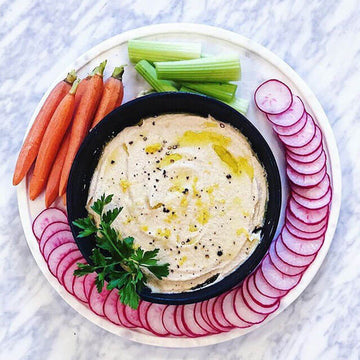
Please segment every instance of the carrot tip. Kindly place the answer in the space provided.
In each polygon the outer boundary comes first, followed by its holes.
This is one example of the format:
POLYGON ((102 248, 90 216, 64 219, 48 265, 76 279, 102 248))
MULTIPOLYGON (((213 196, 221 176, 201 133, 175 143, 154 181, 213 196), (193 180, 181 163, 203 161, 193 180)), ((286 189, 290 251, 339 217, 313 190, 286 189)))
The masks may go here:
POLYGON ((76 79, 77 79, 77 75, 75 69, 71 70, 67 75, 67 77, 63 80, 66 82, 70 84, 73 84, 76 79))
POLYGON ((78 79, 76 79, 72 85, 71 89, 70 89, 69 93, 73 95, 76 93, 78 86, 80 82, 80 81, 79 77, 78 79))
POLYGON ((96 75, 103 76, 103 73, 107 63, 107 60, 104 60, 104 61, 100 63, 101 64, 96 67, 95 67, 91 74, 92 75, 96 75))
POLYGON ((115 67, 113 72, 111 76, 116 79, 120 80, 121 82, 124 71, 124 65, 123 65, 119 67, 115 67))

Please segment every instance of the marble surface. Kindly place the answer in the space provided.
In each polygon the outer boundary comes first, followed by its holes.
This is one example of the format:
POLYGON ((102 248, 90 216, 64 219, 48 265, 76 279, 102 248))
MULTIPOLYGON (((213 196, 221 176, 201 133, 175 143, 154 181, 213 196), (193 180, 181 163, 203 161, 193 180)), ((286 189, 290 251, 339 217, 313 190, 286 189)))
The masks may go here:
POLYGON ((0 285, 0 359, 88 359, 205 359, 358 359, 360 355, 360 244, 358 238, 360 211, 360 166, 357 158, 360 153, 359 87, 360 71, 360 0, 296 1, 282 0, 262 1, 172 1, 168 0, 136 1, 78 1, 66 2, 23 0, 0 0, 0 105, 2 112, 0 127, 0 285), (314 280, 299 298, 279 316, 258 330, 242 338, 214 346, 192 349, 162 349, 130 342, 102 330, 79 315, 63 301, 42 275, 28 249, 18 214, 15 189, 11 185, 11 178, 16 156, 28 121, 42 95, 57 74, 55 70, 66 66, 91 47, 108 38, 123 31, 145 25, 168 22, 193 22, 218 26, 240 33, 266 46, 291 65, 313 90, 324 107, 333 128, 340 152, 343 177, 343 201, 338 227, 328 255, 314 280))

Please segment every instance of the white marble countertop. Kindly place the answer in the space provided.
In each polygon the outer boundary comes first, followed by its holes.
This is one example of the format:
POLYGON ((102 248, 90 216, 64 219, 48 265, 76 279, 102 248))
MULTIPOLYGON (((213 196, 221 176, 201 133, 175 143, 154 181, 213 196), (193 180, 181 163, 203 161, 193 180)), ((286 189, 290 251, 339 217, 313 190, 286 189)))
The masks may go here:
POLYGON ((166 0, 80 1, 64 2, 28 0, 0 0, 0 106, 2 115, 0 125, 0 285, 0 359, 124 359, 248 359, 358 359, 360 355, 360 243, 359 239, 360 201, 360 164, 358 159, 360 152, 360 86, 360 7, 359 0, 326 1, 258 0, 246 1, 166 0), (298 299, 274 320, 247 336, 215 346, 192 349, 164 349, 133 343, 108 333, 86 320, 69 307, 51 287, 39 270, 27 246, 18 214, 15 189, 10 184, 17 153, 30 117, 42 95, 57 74, 54 69, 65 68, 80 55, 98 43, 122 31, 150 24, 168 22, 192 22, 218 26, 240 33, 266 46, 291 65, 313 90, 324 107, 333 128, 340 152, 343 176, 343 200, 339 223, 330 251, 315 279, 298 299))

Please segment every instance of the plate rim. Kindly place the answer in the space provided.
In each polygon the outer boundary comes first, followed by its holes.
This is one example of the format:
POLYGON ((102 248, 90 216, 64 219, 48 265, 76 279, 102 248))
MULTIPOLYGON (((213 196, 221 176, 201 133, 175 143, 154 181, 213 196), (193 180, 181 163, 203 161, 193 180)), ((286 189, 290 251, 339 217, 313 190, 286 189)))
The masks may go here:
MULTIPOLYGON (((309 269, 304 274, 299 284, 282 299, 279 309, 268 317, 264 322, 246 329, 235 329, 229 332, 196 338, 174 338, 158 337, 141 330, 131 330, 117 326, 93 313, 66 291, 50 273, 45 262, 40 253, 36 239, 32 233, 31 221, 28 209, 28 200, 26 190, 26 180, 21 181, 17 189, 17 195, 19 212, 26 240, 32 254, 38 266, 50 284, 71 307, 91 322, 112 333, 133 341, 145 344, 172 348, 195 347, 212 345, 233 339, 251 332, 270 321, 299 297, 317 273, 330 247, 335 231, 339 215, 341 202, 341 171, 339 155, 334 135, 326 115, 321 105, 312 91, 302 79, 287 63, 265 47, 237 33, 214 26, 192 23, 166 23, 146 26, 126 31, 110 38, 93 47, 75 60, 68 68, 73 68, 77 69, 84 66, 94 58, 109 50, 126 42, 131 38, 159 35, 166 33, 185 33, 189 35, 194 34, 216 38, 221 41, 229 42, 254 53, 276 67, 285 77, 290 78, 297 88, 303 95, 316 118, 319 125, 323 132, 326 146, 329 151, 329 162, 333 187, 333 197, 329 219, 329 223, 324 243, 318 255, 309 269)), ((53 87, 65 76, 66 72, 62 71, 45 93, 35 109, 27 128, 24 139, 42 105, 53 87)))

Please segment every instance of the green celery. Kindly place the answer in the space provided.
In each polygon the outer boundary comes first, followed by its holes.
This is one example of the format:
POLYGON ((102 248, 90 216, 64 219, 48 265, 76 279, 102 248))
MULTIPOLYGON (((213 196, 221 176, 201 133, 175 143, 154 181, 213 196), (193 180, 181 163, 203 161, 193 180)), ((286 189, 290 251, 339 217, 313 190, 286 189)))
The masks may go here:
POLYGON ((229 101, 233 100, 235 93, 237 89, 237 85, 230 83, 195 83, 185 82, 181 84, 187 88, 192 89, 204 94, 215 98, 221 100, 225 101, 229 101))
POLYGON ((224 103, 225 103, 244 115, 246 115, 248 110, 249 104, 249 100, 241 98, 235 98, 232 101, 228 102, 224 101, 224 103))

